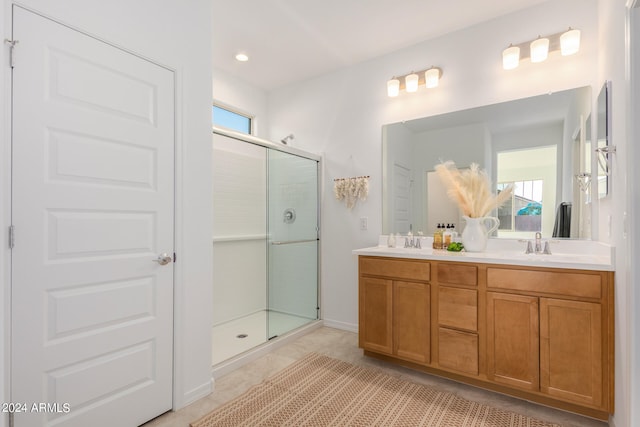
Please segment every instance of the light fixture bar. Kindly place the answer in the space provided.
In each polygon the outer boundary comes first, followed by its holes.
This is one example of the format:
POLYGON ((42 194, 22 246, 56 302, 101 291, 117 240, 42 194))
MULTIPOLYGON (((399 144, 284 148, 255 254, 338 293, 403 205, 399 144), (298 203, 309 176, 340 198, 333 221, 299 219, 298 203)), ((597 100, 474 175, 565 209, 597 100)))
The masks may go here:
MULTIPOLYGON (((548 52, 551 52, 560 50, 560 36, 565 33, 563 32, 558 33, 551 35, 541 37, 549 40, 549 45, 548 52)), ((531 54, 530 47, 531 41, 526 41, 528 42, 521 43, 513 46, 520 47, 520 60, 527 59, 531 59, 531 54)))
POLYGON ((418 74, 418 86, 424 85, 426 84, 425 77, 425 72, 431 69, 437 69, 439 72, 439 78, 441 78, 443 74, 442 68, 434 67, 429 68, 418 71, 408 73, 404 75, 395 76, 395 78, 399 80, 400 84, 399 89, 404 90, 406 89, 405 80, 406 76, 413 74, 418 74))
MULTIPOLYGON (((546 36, 542 36, 541 38, 547 38, 549 41, 549 45, 548 52, 559 51, 561 50, 560 38, 563 34, 567 33, 567 30, 561 32, 546 36)), ((527 59, 531 59, 530 45, 532 40, 518 44, 514 44, 513 47, 517 47, 520 48, 520 60, 527 59)))

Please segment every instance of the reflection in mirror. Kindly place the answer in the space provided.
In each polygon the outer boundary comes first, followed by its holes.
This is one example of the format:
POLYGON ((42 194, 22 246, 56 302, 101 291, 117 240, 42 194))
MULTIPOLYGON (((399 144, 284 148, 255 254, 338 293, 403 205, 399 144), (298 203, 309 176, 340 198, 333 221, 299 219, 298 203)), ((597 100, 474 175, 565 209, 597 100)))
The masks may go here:
POLYGON ((592 184, 592 155, 593 151, 592 146, 592 132, 591 128, 592 124, 591 115, 589 115, 586 120, 583 133, 584 137, 581 135, 576 135, 575 141, 577 142, 574 146, 574 159, 578 160, 579 167, 578 172, 575 176, 577 184, 574 190, 574 199, 578 205, 584 208, 579 210, 575 213, 578 215, 578 235, 585 238, 591 238, 591 210, 585 207, 591 206, 592 184))
MULTIPOLYGON (((610 81, 606 81, 601 89, 597 99, 597 142, 596 149, 602 149, 610 144, 609 138, 610 132, 610 121, 608 116, 610 109, 610 81)), ((607 162, 610 155, 605 152, 601 153, 596 152, 598 159, 597 185, 598 197, 602 198, 606 197, 609 191, 608 171, 607 162)))
POLYGON ((575 175, 585 171, 579 152, 586 152, 585 122, 590 113, 591 99, 590 86, 574 89, 434 116, 396 123, 383 126, 383 233, 405 233, 411 230, 431 235, 439 224, 454 224, 460 233, 463 222, 456 206, 448 198, 434 171, 435 164, 452 159, 460 170, 476 162, 488 173, 497 191, 512 182, 516 188, 512 201, 493 215, 500 217, 502 224, 496 237, 531 238, 537 230, 545 237, 590 238, 590 203, 581 197, 575 175))

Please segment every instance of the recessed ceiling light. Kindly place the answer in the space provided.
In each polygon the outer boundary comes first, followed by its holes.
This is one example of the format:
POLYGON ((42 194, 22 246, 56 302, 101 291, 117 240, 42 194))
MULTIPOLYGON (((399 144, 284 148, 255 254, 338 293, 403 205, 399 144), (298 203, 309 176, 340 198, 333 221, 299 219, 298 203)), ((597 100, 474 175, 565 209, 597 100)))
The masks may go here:
POLYGON ((239 53, 235 56, 236 60, 237 60, 241 62, 245 62, 249 60, 249 58, 246 54, 242 53, 239 53))

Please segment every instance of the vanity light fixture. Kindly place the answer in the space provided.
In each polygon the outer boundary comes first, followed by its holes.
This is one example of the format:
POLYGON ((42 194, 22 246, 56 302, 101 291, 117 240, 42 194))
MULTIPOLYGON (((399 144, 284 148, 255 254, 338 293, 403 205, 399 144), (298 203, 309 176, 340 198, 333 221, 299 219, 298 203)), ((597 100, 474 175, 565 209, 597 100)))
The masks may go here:
POLYGON ((517 45, 510 44, 502 53, 503 61, 503 69, 509 70, 517 68, 520 60, 529 58, 532 63, 542 62, 547 59, 549 52, 560 51, 563 56, 573 55, 579 51, 580 43, 580 30, 569 28, 567 31, 543 37, 539 36, 534 40, 521 43, 517 45))
POLYGON ((237 55, 236 53, 235 59, 240 62, 245 62, 249 60, 249 56, 244 53, 238 53, 237 55))
POLYGON ((395 97, 399 95, 400 85, 400 80, 394 77, 393 78, 387 81, 387 88, 388 96, 391 97, 395 97))
POLYGON ((387 81, 387 93, 389 97, 398 97, 400 90, 404 89, 408 92, 417 92, 420 85, 424 84, 428 88, 433 88, 438 86, 441 77, 443 73, 441 69, 433 66, 428 69, 410 73, 406 75, 395 77, 387 81))
POLYGON ((520 58, 520 47, 511 45, 503 51, 503 68, 506 70, 514 69, 518 66, 520 58))
POLYGON ((412 73, 408 75, 405 77, 405 81, 406 91, 409 92, 416 92, 418 89, 419 76, 416 74, 412 72, 412 73))
POLYGON ((538 38, 530 43, 530 56, 531 62, 535 63, 542 62, 547 59, 549 50, 549 38, 543 38, 539 36, 538 38))
POLYGON ((612 159, 612 155, 616 153, 616 146, 606 145, 608 146, 599 147, 595 149, 595 151, 598 157, 598 163, 600 167, 608 177, 611 173, 612 159))
POLYGON ((425 86, 428 88, 433 88, 438 86, 440 77, 441 75, 441 71, 439 68, 431 67, 431 68, 425 71, 425 86))
POLYGON ((565 56, 571 55, 576 53, 579 51, 580 43, 580 31, 570 27, 568 31, 564 33, 560 36, 561 54, 565 56))
POLYGON ((574 176, 577 181, 579 185, 580 190, 586 194, 590 191, 589 190, 591 183, 591 173, 585 172, 578 174, 574 175, 574 176))

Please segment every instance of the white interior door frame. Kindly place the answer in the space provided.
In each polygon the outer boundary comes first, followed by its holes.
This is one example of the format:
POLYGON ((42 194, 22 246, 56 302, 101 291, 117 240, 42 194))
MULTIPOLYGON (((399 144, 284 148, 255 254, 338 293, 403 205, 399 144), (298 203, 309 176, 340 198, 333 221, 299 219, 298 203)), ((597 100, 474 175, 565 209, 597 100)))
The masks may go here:
MULTIPOLYGON (((631 297, 629 305, 630 321, 628 336, 631 352, 629 363, 631 381, 629 402, 637 402, 640 397, 640 339, 638 335, 640 331, 640 314, 636 308, 640 305, 640 290, 635 286, 640 278, 640 267, 638 263, 640 256, 640 197, 638 197, 638 190, 633 184, 638 185, 639 174, 636 167, 640 161, 640 151, 637 144, 640 138, 640 124, 637 119, 640 114, 640 44, 638 37, 640 37, 640 0, 627 0, 626 18, 628 35, 626 48, 628 57, 627 71, 628 75, 627 88, 628 97, 627 122, 630 124, 627 145, 630 154, 627 158, 627 165, 626 169, 628 174, 627 195, 627 210, 623 225, 627 243, 626 252, 631 255, 627 259, 627 282, 630 286, 631 297)), ((629 407, 629 425, 637 425, 640 421, 640 408, 632 403, 629 407)))
MULTIPOLYGON (((174 235, 175 249, 178 258, 174 268, 174 293, 173 382, 173 410, 178 409, 208 394, 211 389, 211 383, 191 390, 185 390, 185 367, 186 359, 183 342, 185 323, 185 289, 184 282, 185 268, 180 256, 185 253, 184 228, 185 209, 183 192, 185 179, 183 113, 182 109, 184 89, 181 70, 161 63, 97 36, 92 37, 168 69, 174 73, 175 107, 175 186, 174 235)), ((0 400, 6 402, 10 400, 10 325, 11 251, 8 246, 8 227, 11 222, 11 116, 12 82, 11 70, 7 65, 9 61, 9 50, 3 45, 0 55, 0 81, 4 95, 0 103, 0 197, 0 282, 2 286, 0 293, 0 306, 4 314, 0 322, 0 390, 0 400)), ((0 27, 3 38, 11 39, 12 29, 10 16, 14 2, 6 1, 3 6, 0 27)), ((8 426, 8 414, 3 414, 0 418, 0 427, 8 426)), ((65 24, 71 28, 86 33, 88 31, 65 24)), ((54 20, 59 21, 32 9, 25 8, 54 20)))
MULTIPOLYGON (((9 358, 10 348, 10 325, 9 321, 11 310, 10 304, 11 268, 11 251, 8 246, 8 228, 11 217, 11 84, 11 70, 9 66, 9 51, 4 45, 0 51, 0 85, 2 85, 2 93, 8 95, 0 97, 0 222, 0 282, 2 286, 0 293, 0 305, 3 315, 0 319, 0 401, 9 402, 10 386, 10 362, 9 358)), ((5 2, 2 8, 2 15, 0 19, 1 39, 11 39, 11 26, 9 25, 11 13, 11 4, 5 2)), ((8 414, 0 414, 0 427, 6 427, 8 423, 8 414)))

